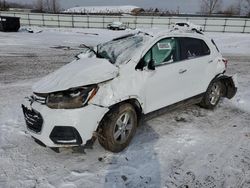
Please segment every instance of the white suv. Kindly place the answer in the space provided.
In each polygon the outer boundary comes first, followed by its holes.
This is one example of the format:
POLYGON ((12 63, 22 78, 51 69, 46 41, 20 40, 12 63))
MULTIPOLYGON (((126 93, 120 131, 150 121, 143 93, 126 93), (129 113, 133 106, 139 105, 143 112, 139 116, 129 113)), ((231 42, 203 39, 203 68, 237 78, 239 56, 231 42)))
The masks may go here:
POLYGON ((174 29, 179 29, 192 30, 203 31, 203 27, 199 25, 196 25, 190 22, 176 22, 173 26, 174 29))
POLYGON ((33 94, 26 105, 22 105, 28 131, 35 141, 44 146, 54 148, 85 145, 97 137, 100 143, 105 149, 115 152, 122 151, 131 141, 141 117, 152 112, 158 112, 178 104, 197 103, 206 108, 212 109, 217 105, 221 97, 233 98, 237 89, 234 77, 226 76, 225 73, 227 62, 222 56, 213 41, 200 33, 174 30, 168 32, 151 35, 143 32, 127 35, 99 45, 94 49, 90 49, 89 55, 79 55, 77 59, 45 77, 33 86, 33 94))

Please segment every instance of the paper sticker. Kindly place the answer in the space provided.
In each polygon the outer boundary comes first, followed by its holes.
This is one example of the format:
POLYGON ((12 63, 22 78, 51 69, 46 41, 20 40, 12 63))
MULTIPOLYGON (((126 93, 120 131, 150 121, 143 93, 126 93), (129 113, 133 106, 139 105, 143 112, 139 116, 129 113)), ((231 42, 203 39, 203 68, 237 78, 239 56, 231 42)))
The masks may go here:
POLYGON ((161 50, 171 50, 172 48, 170 43, 157 43, 158 49, 161 50))

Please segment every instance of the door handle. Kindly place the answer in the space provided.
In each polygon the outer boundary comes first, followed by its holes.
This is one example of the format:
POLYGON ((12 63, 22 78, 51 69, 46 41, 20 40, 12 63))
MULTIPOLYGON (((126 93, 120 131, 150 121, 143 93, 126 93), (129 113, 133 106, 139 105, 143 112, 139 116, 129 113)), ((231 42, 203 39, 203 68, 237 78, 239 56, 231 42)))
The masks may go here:
POLYGON ((179 72, 179 74, 183 74, 183 73, 187 72, 187 69, 180 69, 179 72))
POLYGON ((212 63, 213 61, 214 60, 210 60, 209 62, 208 60, 208 63, 212 63))

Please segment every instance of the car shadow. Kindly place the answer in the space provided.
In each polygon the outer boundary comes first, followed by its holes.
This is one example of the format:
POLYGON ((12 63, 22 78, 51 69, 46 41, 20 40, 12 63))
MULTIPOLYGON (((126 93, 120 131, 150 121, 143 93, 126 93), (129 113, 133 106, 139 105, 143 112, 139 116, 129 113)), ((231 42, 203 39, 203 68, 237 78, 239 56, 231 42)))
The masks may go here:
POLYGON ((103 186, 104 188, 117 187, 127 187, 131 188, 136 187, 160 187, 161 177, 160 167, 160 163, 157 154, 154 149, 155 144, 159 138, 159 135, 149 126, 147 122, 143 122, 143 124, 137 128, 137 132, 129 146, 122 152, 113 155, 109 160, 109 165, 106 171, 105 182, 103 186))

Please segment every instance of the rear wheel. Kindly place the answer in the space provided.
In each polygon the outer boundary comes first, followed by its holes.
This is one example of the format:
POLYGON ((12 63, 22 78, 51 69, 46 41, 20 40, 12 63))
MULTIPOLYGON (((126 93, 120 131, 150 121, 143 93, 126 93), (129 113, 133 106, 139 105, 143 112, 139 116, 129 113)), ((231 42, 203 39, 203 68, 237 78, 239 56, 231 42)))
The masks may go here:
POLYGON ((222 83, 219 81, 213 81, 209 86, 200 104, 200 106, 205 107, 203 108, 211 109, 215 108, 217 104, 218 104, 222 94, 222 83))
POLYGON ((129 144, 133 137, 135 133, 137 125, 137 115, 135 110, 132 105, 128 104, 122 104, 110 110, 110 112, 106 115, 105 116, 101 123, 101 136, 98 137, 99 143, 106 149, 113 152, 119 152, 126 148, 129 144))

